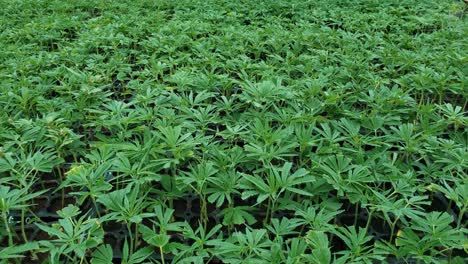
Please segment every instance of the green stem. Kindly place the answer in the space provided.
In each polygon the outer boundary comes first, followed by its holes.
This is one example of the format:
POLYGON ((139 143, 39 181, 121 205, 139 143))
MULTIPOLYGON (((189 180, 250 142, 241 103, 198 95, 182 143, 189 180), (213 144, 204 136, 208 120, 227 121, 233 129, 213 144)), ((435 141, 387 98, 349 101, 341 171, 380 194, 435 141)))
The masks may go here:
POLYGON ((458 230, 461 226, 461 223, 467 207, 466 204, 460 211, 458 217, 457 224, 457 228, 458 230))
POLYGON ((204 229, 206 230, 207 226, 208 218, 207 210, 207 206, 205 198, 202 194, 200 197, 201 207, 200 219, 203 224, 204 229))
POLYGON ((369 213, 365 229, 366 233, 368 232, 368 229, 370 225, 372 219, 373 213, 375 211, 371 210, 369 213))
MULTIPOLYGON (((88 263, 88 262, 85 257, 86 255, 87 254, 83 254, 82 258, 81 256, 80 264, 82 264, 84 261, 84 263, 88 263)), ((87 240, 86 238, 87 242, 91 237, 91 232, 88 232, 87 236, 87 240)))
POLYGON ((453 200, 450 199, 448 203, 446 212, 449 213, 452 205, 453 200))
POLYGON ((8 219, 6 211, 3 211, 2 214, 2 216, 4 223, 8 236, 8 244, 10 247, 13 246, 13 236, 11 232, 11 230, 9 226, 8 219))
POLYGON ((398 220, 397 218, 393 223, 392 221, 391 227, 391 231, 390 238, 389 242, 392 242, 394 235, 394 231, 396 224, 398 220))
POLYGON ((267 211, 263 222, 266 223, 267 223, 267 222, 269 218, 271 207, 271 199, 268 199, 267 211))
POLYGON ((160 252, 161 262, 162 264, 166 264, 165 263, 164 255, 162 247, 159 247, 160 252))
MULTIPOLYGON (((330 244, 333 244, 334 237, 334 233, 331 233, 330 236, 330 240, 329 238, 330 244)), ((337 227, 337 220, 336 216, 333 220, 333 225, 336 229, 337 227)))
MULTIPOLYGON (((230 237, 232 233, 232 230, 234 226, 232 222, 231 221, 228 225, 228 233, 230 237)), ((233 202, 230 202, 228 205, 229 208, 232 209, 234 207, 233 202)))
POLYGON ((91 198, 96 211, 96 213, 99 219, 100 217, 101 219, 101 217, 98 206, 97 207, 97 203, 95 197, 92 195, 91 194, 91 198))
MULTIPOLYGON (((175 189, 176 183, 176 166, 175 164, 171 164, 171 169, 170 190, 171 194, 169 196, 169 207, 172 208, 173 208, 173 202, 174 198, 172 193, 174 193, 173 190, 175 189)), ((171 219, 171 221, 173 221, 175 220, 174 216, 172 216, 171 219)))
POLYGON ((82 264, 84 260, 85 256, 85 254, 81 257, 80 262, 80 264, 82 264))
POLYGON ((135 234, 135 242, 134 244, 137 249, 139 243, 138 242, 138 224, 135 224, 135 232, 134 230, 135 234))
POLYGON ((130 238, 130 248, 129 252, 130 252, 129 256, 133 254, 134 250, 134 242, 132 233, 131 228, 131 223, 127 223, 127 228, 130 238))
POLYGON ((300 231, 299 232, 299 236, 303 236, 302 235, 306 226, 306 224, 303 224, 301 227, 300 231))
POLYGON ((173 199, 171 195, 168 199, 169 207, 170 208, 174 208, 173 205, 173 199))
POLYGON ((299 155, 299 161, 300 167, 303 167, 304 162, 303 161, 303 151, 304 151, 302 147, 303 146, 300 146, 299 155))
POLYGON ((43 224, 48 224, 38 216, 36 215, 34 211, 33 211, 29 208, 27 208, 28 212, 29 213, 36 219, 34 220, 43 224))
POLYGON ((25 230, 25 210, 23 207, 21 210, 21 230, 22 236, 24 240, 25 243, 28 243, 28 241, 25 230))
MULTIPOLYGON (((65 189, 63 188, 61 188, 61 207, 64 208, 65 204, 64 206, 65 200, 65 189)), ((60 180, 60 184, 64 183, 63 182, 63 177, 64 179, 62 170, 59 166, 57 169, 59 176, 60 180)))
POLYGON ((358 210, 359 205, 357 202, 355 205, 355 210, 354 214, 355 212, 354 219, 354 226, 358 225, 357 224, 358 216, 358 212, 359 208, 358 210))

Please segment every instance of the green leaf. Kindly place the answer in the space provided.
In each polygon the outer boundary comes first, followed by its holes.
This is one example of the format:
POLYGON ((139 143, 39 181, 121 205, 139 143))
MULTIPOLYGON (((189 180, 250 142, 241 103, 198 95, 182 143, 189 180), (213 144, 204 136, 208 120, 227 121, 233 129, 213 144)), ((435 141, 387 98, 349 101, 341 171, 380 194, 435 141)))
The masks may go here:
POLYGON ((98 247, 92 254, 91 264, 112 264, 113 256, 113 251, 110 245, 106 244, 98 247))
POLYGON ((136 264, 141 263, 146 260, 147 260, 149 256, 151 256, 154 252, 154 250, 149 247, 144 247, 131 254, 128 264, 136 264))
POLYGON ((4 260, 7 259, 16 259, 24 257, 22 254, 27 253, 27 252, 39 249, 39 246, 37 242, 29 242, 29 243, 7 247, 0 250, 0 259, 4 260))
POLYGON ((312 258, 311 256, 312 263, 320 264, 325 263, 330 263, 331 261, 331 254, 329 246, 329 241, 327 236, 325 233, 318 231, 309 231, 307 234, 306 238, 306 242, 312 250, 312 258))

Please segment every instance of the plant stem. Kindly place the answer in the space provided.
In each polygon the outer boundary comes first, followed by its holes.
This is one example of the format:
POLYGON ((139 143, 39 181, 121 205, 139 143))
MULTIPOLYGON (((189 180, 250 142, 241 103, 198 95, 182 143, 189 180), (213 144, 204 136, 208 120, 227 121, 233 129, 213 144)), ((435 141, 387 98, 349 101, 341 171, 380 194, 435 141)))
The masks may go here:
POLYGON ((134 228, 135 232, 134 230, 135 234, 135 244, 134 242, 135 247, 138 247, 138 224, 135 224, 135 230, 134 228))
POLYGON ((299 232, 299 236, 303 236, 302 235, 306 226, 306 224, 303 224, 301 227, 300 231, 299 232))
MULTIPOLYGON (((232 222, 229 222, 228 227, 228 233, 230 237, 232 233, 232 230, 234 226, 232 222)), ((229 209, 232 209, 234 207, 233 200, 230 200, 233 202, 229 202, 228 205, 229 209)))
POLYGON ((458 230, 461 226, 461 223, 467 207, 466 204, 460 211, 458 216, 457 223, 457 228, 458 230))
POLYGON ((92 195, 91 194, 91 198, 96 211, 96 213, 99 219, 100 217, 101 219, 101 217, 98 206, 97 207, 97 203, 95 197, 92 195))
POLYGON ((357 224, 358 216, 359 204, 357 203, 355 204, 354 219, 354 226, 358 225, 357 224))
POLYGON ((267 223, 267 222, 269 218, 271 206, 271 199, 268 199, 267 211, 263 222, 266 223, 267 223))
POLYGON ((159 250, 160 250, 161 262, 163 264, 165 264, 165 262, 163 250, 161 246, 160 245, 159 250))
POLYGON ((25 243, 29 242, 28 241, 25 230, 25 210, 23 207, 21 210, 21 230, 22 236, 24 240, 25 243))
MULTIPOLYGON (((173 208, 173 199, 174 201, 173 193, 174 193, 173 191, 175 187, 176 183, 176 166, 175 164, 171 164, 171 170, 170 168, 171 173, 170 184, 170 190, 171 194, 169 196, 169 207, 172 208, 173 208)), ((173 221, 175 220, 174 216, 172 216, 171 219, 171 221, 173 221)))
POLYGON ((366 234, 368 231, 368 229, 370 225, 372 219, 373 213, 375 211, 371 210, 369 213, 367 221, 365 228, 366 234))
POLYGON ((34 213, 36 212, 34 212, 29 208, 27 208, 28 212, 34 216, 35 220, 35 221, 39 222, 43 224, 48 224, 38 216, 36 216, 38 215, 34 213))
POLYGON ((130 254, 129 255, 133 254, 134 246, 134 242, 132 233, 131 228, 131 223, 127 223, 127 228, 130 238, 130 251, 129 249, 130 254))
POLYGON ((273 200, 271 206, 270 212, 269 223, 271 223, 271 219, 272 219, 274 214, 276 210, 276 200, 273 200))
MULTIPOLYGON (((62 209, 64 207, 65 199, 65 189, 63 188, 61 188, 61 205, 62 209)), ((60 180, 60 184, 64 183, 63 182, 63 177, 64 179, 62 170, 59 166, 57 169, 59 176, 60 180)))
POLYGON ((13 246, 13 238, 10 227, 9 226, 8 219, 6 211, 3 211, 2 214, 2 216, 4 223, 8 236, 8 244, 10 247, 13 246))
POLYGON ((207 212, 207 204, 204 196, 202 194, 200 197, 201 208, 201 212, 200 215, 201 221, 203 224, 204 229, 206 230, 207 226, 208 217, 207 212))
POLYGON ((453 200, 451 198, 448 203, 446 212, 449 213, 450 213, 451 208, 453 200))
POLYGON ((391 231, 390 238, 389 242, 390 242, 392 241, 394 236, 394 232, 395 226, 398 220, 398 217, 393 223, 392 221, 391 227, 391 231))

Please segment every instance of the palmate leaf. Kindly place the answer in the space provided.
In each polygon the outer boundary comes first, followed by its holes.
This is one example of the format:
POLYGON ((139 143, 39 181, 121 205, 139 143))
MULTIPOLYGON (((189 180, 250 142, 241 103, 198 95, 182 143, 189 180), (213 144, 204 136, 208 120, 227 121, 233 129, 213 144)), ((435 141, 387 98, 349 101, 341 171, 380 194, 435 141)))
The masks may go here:
POLYGON ((222 250, 228 250, 233 253, 238 257, 242 257, 247 258, 261 255, 269 252, 268 248, 271 247, 272 243, 267 237, 267 233, 265 229, 246 229, 245 233, 237 232, 233 234, 234 247, 228 244, 222 244, 222 250), (228 245, 229 249, 224 247, 228 245), (237 248, 238 251, 233 251, 237 248))
POLYGON ((401 231, 397 234, 397 238, 395 240, 395 247, 388 242, 378 246, 381 247, 388 247, 396 251, 402 251, 400 255, 415 254, 420 257, 425 255, 424 253, 434 245, 425 241, 421 241, 421 238, 415 232, 410 229, 406 229, 401 231))
POLYGON ((264 161, 264 162, 269 163, 274 159, 283 160, 288 157, 295 156, 297 155, 292 151, 297 145, 297 143, 292 143, 285 145, 282 144, 276 145, 264 143, 250 143, 244 147, 247 153, 246 156, 264 161))
POLYGON ((194 240, 196 240, 196 244, 198 244, 198 246, 202 246, 208 242, 208 241, 212 240, 215 235, 221 230, 222 226, 221 224, 218 224, 212 227, 209 231, 205 229, 202 225, 199 225, 197 229, 194 231, 191 226, 186 224, 184 230, 184 234, 185 234, 190 238, 194 240))
POLYGON ((277 200, 279 196, 283 192, 287 191, 301 195, 308 196, 312 196, 312 194, 304 190, 294 187, 315 181, 314 177, 309 176, 308 172, 304 169, 299 169, 291 174, 292 163, 288 162, 281 168, 274 167, 270 168, 266 181, 262 179, 258 174, 254 176, 246 174, 241 174, 242 180, 239 184, 240 188, 245 189, 242 193, 242 199, 246 199, 252 196, 257 196, 257 203, 260 203, 269 198, 277 200))
POLYGON ((266 226, 267 229, 278 238, 280 238, 287 235, 291 235, 299 233, 294 229, 297 227, 301 225, 301 221, 298 219, 294 219, 282 218, 280 222, 277 218, 271 220, 271 225, 266 226))
POLYGON ((6 172, 11 170, 14 169, 17 163, 17 160, 14 158, 13 153, 1 153, 4 155, 0 156, 0 172, 6 172))
POLYGON ((362 228, 360 228, 358 232, 354 226, 349 226, 351 227, 343 228, 345 227, 341 227, 334 233, 339 237, 340 237, 350 250, 351 250, 352 254, 360 254, 358 253, 365 251, 363 250, 369 247, 364 245, 368 242, 371 241, 372 237, 371 236, 367 236, 366 231, 362 228))
MULTIPOLYGON (((327 158, 322 162, 319 163, 319 167, 323 172, 323 176, 329 184, 330 184, 337 190, 339 195, 344 195, 344 193, 347 189, 347 182, 343 174, 352 170, 354 166, 351 163, 351 159, 347 158, 342 155, 334 155, 327 158)), ((351 173, 348 175, 353 176, 353 174, 351 173)))
POLYGON ((140 230, 143 236, 144 241, 148 242, 147 243, 156 247, 163 247, 169 242, 170 238, 170 236, 166 234, 162 233, 158 233, 151 229, 143 225, 141 225, 140 230))
POLYGON ((65 233, 60 231, 55 228, 47 226, 48 225, 44 225, 37 223, 36 224, 39 228, 47 233, 47 234, 56 236, 57 237, 60 239, 67 240, 71 238, 66 234, 65 233))
POLYGON ((307 245, 304 239, 294 238, 290 240, 290 244, 288 245, 287 246, 287 254, 286 252, 287 259, 287 263, 302 263, 305 258, 305 254, 303 253, 307 250, 307 245))
POLYGON ((37 152, 32 155, 29 155, 26 159, 27 164, 31 167, 31 169, 42 172, 51 172, 53 168, 62 163, 63 163, 63 159, 62 159, 58 157, 53 153, 45 153, 37 152))
POLYGON ((249 182, 253 188, 254 187, 258 190, 265 193, 268 193, 270 189, 269 187, 261 178, 252 176, 247 174, 242 174, 242 178, 246 180, 248 184, 249 182))
POLYGON ((223 209, 220 213, 220 216, 223 216, 223 224, 227 226, 231 224, 238 225, 248 223, 246 224, 251 225, 257 222, 256 217, 252 214, 248 212, 254 210, 250 207, 246 206, 235 206, 237 207, 223 209))
POLYGON ((422 232, 425 234, 422 239, 425 243, 430 244, 434 247, 439 245, 450 248, 457 248, 461 249, 464 246, 462 241, 465 239, 464 235, 466 235, 467 230, 458 230, 454 229, 451 225, 454 221, 454 217, 445 212, 431 212, 423 216, 417 216, 413 217, 411 223, 410 228, 417 232, 422 232))
POLYGON ((89 218, 85 215, 76 220, 76 214, 80 211, 74 206, 69 206, 60 212, 60 215, 67 217, 59 219, 57 223, 50 226, 36 223, 36 226, 50 235, 57 237, 53 240, 49 241, 42 241, 48 250, 53 251, 57 250, 57 246, 61 248, 56 254, 63 255, 72 254, 80 258, 84 257, 87 251, 96 247, 103 242, 104 235, 104 231, 99 221, 94 218, 89 218))
POLYGON ((331 262, 331 253, 329 245, 329 241, 327 236, 324 232, 318 231, 309 231, 305 239, 307 244, 312 250, 312 255, 308 258, 311 263, 318 264, 325 264, 331 262))
POLYGON ((0 185, 0 211, 7 212, 11 210, 20 209, 25 208, 32 205, 30 201, 36 197, 41 195, 49 190, 43 190, 32 193, 26 193, 31 186, 27 186, 23 189, 13 189, 8 186, 0 185))
POLYGON ((208 248, 219 245, 223 241, 219 237, 219 235, 216 239, 215 235, 218 234, 222 226, 221 224, 215 225, 210 231, 206 230, 200 222, 197 229, 195 230, 187 223, 185 223, 183 234, 191 243, 186 246, 182 246, 180 251, 178 255, 173 261, 183 263, 192 263, 186 261, 195 261, 203 263, 203 260, 209 258, 210 256, 208 248))
POLYGON ((200 194, 204 193, 208 182, 218 171, 214 166, 213 162, 203 162, 191 167, 189 172, 183 174, 178 176, 176 180, 179 189, 183 190, 186 186, 190 186, 196 193, 200 194))
POLYGON ((122 210, 123 205, 126 194, 129 192, 129 188, 124 188, 126 189, 117 190, 107 194, 103 195, 100 196, 97 201, 102 204, 107 208, 117 212, 118 211, 122 210))
POLYGON ((278 171, 274 169, 272 171, 280 187, 285 190, 301 195, 308 196, 312 196, 312 194, 304 190, 294 187, 295 186, 303 185, 311 182, 315 182, 315 178, 310 175, 308 171, 302 168, 298 169, 292 174, 290 173, 293 164, 287 161, 281 170, 281 174, 278 174, 278 171))
POLYGON ((19 259, 24 257, 23 254, 31 251, 39 249, 39 244, 36 242, 28 242, 28 243, 20 245, 16 245, 9 247, 7 247, 0 249, 0 260, 13 259, 19 259))
POLYGON ((317 209, 313 207, 309 207, 305 210, 300 209, 296 211, 295 215, 302 218, 302 222, 311 226, 315 230, 327 230, 335 228, 329 223, 336 217, 345 210, 338 210, 341 206, 339 203, 337 207, 327 208, 325 203, 320 204, 321 209, 317 213, 317 209))
POLYGON ((61 184, 60 188, 73 187, 79 188, 79 190, 70 194, 79 195, 78 202, 81 206, 87 198, 94 199, 104 193, 112 189, 112 185, 107 181, 106 176, 109 175, 109 170, 111 166, 111 162, 103 162, 96 167, 90 164, 82 164, 78 166, 73 166, 66 174, 66 178, 61 184))
POLYGON ((112 264, 113 262, 113 251, 111 246, 107 244, 98 247, 92 254, 91 264, 112 264))
POLYGON ((125 240, 122 251, 122 264, 138 264, 143 262, 147 260, 154 252, 154 250, 150 247, 144 247, 132 253, 130 253, 130 252, 127 240, 125 240))
POLYGON ((140 189, 138 185, 129 184, 125 189, 118 190, 108 193, 102 195, 98 197, 97 202, 102 204, 111 211, 100 219, 103 221, 108 221, 113 220, 122 221, 134 223, 139 223, 145 218, 150 217, 156 215, 153 213, 147 213, 143 211, 148 204, 144 202, 146 194, 140 194, 140 189))
POLYGON ((209 195, 207 200, 211 203, 216 203, 216 207, 220 207, 227 201, 228 204, 232 204, 234 195, 240 194, 239 190, 236 189, 236 185, 237 185, 241 175, 237 172, 231 170, 227 172, 220 172, 216 174, 216 177, 210 177, 208 180, 209 184, 207 190, 207 192, 209 195))
POLYGON ((371 241, 373 237, 368 235, 365 229, 360 227, 358 232, 354 226, 349 226, 345 227, 340 227, 336 230, 332 230, 333 234, 337 235, 345 244, 349 250, 343 250, 339 252, 342 256, 335 261, 338 263, 372 263, 376 260, 383 260, 383 257, 378 254, 375 254, 371 251, 372 247, 369 242, 371 241))
POLYGON ((34 153, 30 153, 27 155, 20 155, 15 158, 13 153, 5 153, 3 157, 0 157, 0 172, 15 170, 15 166, 19 164, 24 165, 29 169, 40 172, 50 172, 57 166, 62 163, 63 163, 63 159, 57 157, 56 153, 50 152, 43 152, 39 151, 34 153))
POLYGON ((278 101, 287 99, 291 98, 292 94, 290 90, 287 89, 281 85, 281 79, 278 79, 275 84, 273 81, 264 81, 260 83, 252 83, 248 81, 244 84, 243 89, 244 91, 240 97, 244 101, 252 104, 256 107, 262 108, 264 104, 268 105, 274 103, 278 101))
POLYGON ((257 204, 259 204, 267 199, 271 195, 270 192, 270 188, 261 178, 253 176, 246 174, 241 174, 242 180, 244 181, 239 182, 238 186, 243 189, 246 190, 242 192, 242 199, 247 199, 252 196, 257 196, 257 204))
POLYGON ((456 187, 455 189, 450 186, 446 181, 442 181, 443 185, 430 185, 435 187, 436 189, 441 191, 447 198, 455 202, 456 204, 459 208, 463 208, 463 206, 468 207, 468 183, 463 183, 459 181, 456 181, 454 185, 456 187))

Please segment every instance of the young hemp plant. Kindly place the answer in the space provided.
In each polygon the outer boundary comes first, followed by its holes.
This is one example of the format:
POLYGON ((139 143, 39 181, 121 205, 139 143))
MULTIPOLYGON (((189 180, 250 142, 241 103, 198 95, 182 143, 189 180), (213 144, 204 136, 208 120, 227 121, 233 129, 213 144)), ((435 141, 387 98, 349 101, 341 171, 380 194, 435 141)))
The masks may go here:
MULTIPOLYGON (((174 218, 173 214, 175 210, 170 208, 168 209, 163 208, 159 203, 154 208, 154 212, 155 220, 151 220, 153 225, 149 227, 145 225, 141 225, 140 232, 142 235, 143 240, 151 246, 156 248, 159 252, 160 258, 160 263, 164 264, 166 258, 165 254, 169 252, 176 252, 176 250, 181 247, 181 243, 171 242, 171 233, 178 232, 182 231, 184 224, 180 222, 173 222, 172 219, 174 218)), ((181 257, 183 254, 176 253, 181 257)))
POLYGON ((218 171, 214 166, 213 162, 204 162, 191 167, 191 171, 182 175, 178 175, 177 182, 180 189, 184 189, 187 187, 191 188, 199 197, 200 201, 200 221, 206 229, 208 220, 207 201, 207 195, 208 197, 207 187, 209 183, 211 178, 214 178, 218 171))
POLYGON ((40 243, 49 253, 49 259, 51 263, 59 263, 65 259, 74 263, 85 263, 87 255, 87 251, 94 248, 103 243, 104 231, 98 219, 89 217, 85 215, 79 216, 81 213, 78 207, 70 205, 57 212, 60 218, 57 223, 50 225, 36 224, 40 229, 47 233, 52 237, 57 237, 54 239, 41 241, 40 243))
MULTIPOLYGON (((0 202, 1 224, 3 227, 4 232, 0 235, 6 235, 8 238, 8 246, 10 247, 14 246, 14 240, 16 235, 14 230, 12 227, 12 221, 13 219, 10 214, 14 210, 22 210, 26 208, 31 205, 32 199, 46 192, 46 190, 41 191, 37 192, 29 193, 27 192, 31 189, 31 185, 27 186, 23 189, 11 188, 10 186, 0 185, 0 202)), ((28 242, 26 235, 24 223, 25 219, 21 219, 21 228, 24 241, 28 242)))
POLYGON ((153 217, 154 213, 145 212, 147 207, 149 206, 149 202, 146 198, 146 193, 141 193, 139 184, 129 184, 126 188, 107 193, 100 196, 96 201, 104 206, 108 213, 100 218, 102 222, 111 221, 123 222, 126 226, 130 239, 130 245, 129 249, 130 255, 134 252, 139 244, 139 236, 138 228, 144 218, 153 217))
POLYGON ((242 199, 248 199, 249 197, 256 196, 256 200, 257 204, 261 204, 265 199, 268 202, 267 209, 264 220, 264 222, 269 222, 275 211, 278 199, 286 192, 288 192, 308 197, 312 196, 312 194, 300 188, 301 185, 315 181, 315 178, 309 175, 305 169, 301 168, 292 173, 291 171, 293 164, 287 161, 282 168, 274 167, 270 167, 266 176, 266 179, 263 179, 258 175, 241 174, 242 178, 238 186, 243 190, 242 195, 242 199))

